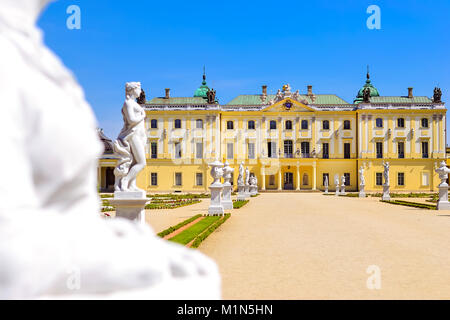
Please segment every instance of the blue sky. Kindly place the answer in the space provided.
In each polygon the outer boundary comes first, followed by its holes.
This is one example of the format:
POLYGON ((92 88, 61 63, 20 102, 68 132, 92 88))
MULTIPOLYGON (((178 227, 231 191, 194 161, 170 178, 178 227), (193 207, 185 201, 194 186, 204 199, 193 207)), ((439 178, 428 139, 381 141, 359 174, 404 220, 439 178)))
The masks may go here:
POLYGON ((372 81, 382 95, 406 95, 408 86, 414 87, 414 94, 431 96, 436 84, 442 88, 444 101, 448 101, 450 84, 450 65, 448 55, 450 51, 450 0, 413 1, 289 1, 154 1, 60 0, 50 5, 38 21, 45 34, 45 42, 75 74, 96 114, 99 124, 111 138, 116 138, 122 123, 120 111, 124 97, 124 83, 128 81, 141 81, 148 98, 164 95, 164 88, 171 88, 171 96, 191 96, 200 84, 205 64, 208 85, 214 88, 221 103, 226 103, 239 94, 260 94, 262 84, 266 84, 270 93, 274 93, 285 83, 304 94, 309 83, 316 94, 336 94, 348 102, 352 101, 365 80, 366 65, 370 65, 372 81), (81 30, 70 30, 66 27, 67 7, 74 4, 81 8, 81 30), (369 30, 366 25, 369 15, 365 10, 373 3, 381 8, 381 30, 369 30))

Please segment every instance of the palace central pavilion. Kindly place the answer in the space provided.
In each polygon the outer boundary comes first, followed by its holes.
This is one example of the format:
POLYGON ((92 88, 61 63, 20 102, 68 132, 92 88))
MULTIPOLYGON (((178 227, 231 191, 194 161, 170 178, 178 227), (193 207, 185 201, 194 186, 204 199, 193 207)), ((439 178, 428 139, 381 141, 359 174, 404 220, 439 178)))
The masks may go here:
MULTIPOLYGON (((144 99, 139 101, 146 111, 147 145, 147 166, 138 177, 138 186, 149 192, 209 192, 208 186, 212 181, 207 164, 218 159, 234 168, 233 185, 237 185, 238 166, 241 162, 257 177, 259 191, 279 190, 324 190, 324 182, 327 176, 331 191, 335 188, 335 178, 345 176, 346 191, 357 191, 360 183, 359 168, 364 167, 365 191, 381 191, 383 182, 383 161, 390 162, 390 179, 391 191, 436 191, 440 180, 434 170, 446 156, 446 111, 439 88, 435 88, 433 97, 415 96, 411 87, 405 96, 381 96, 367 75, 367 81, 359 91, 353 103, 349 103, 335 95, 314 93, 312 87, 308 86, 306 93, 293 92, 287 84, 274 95, 268 94, 266 85, 259 94, 239 95, 226 104, 219 104, 215 97, 215 91, 208 87, 204 75, 202 84, 191 97, 172 97, 168 88, 164 97, 156 97, 148 101, 144 99)), ((113 171, 117 160, 113 153, 110 140, 99 131, 105 146, 105 152, 99 163, 99 190, 112 192, 114 183, 113 171)))

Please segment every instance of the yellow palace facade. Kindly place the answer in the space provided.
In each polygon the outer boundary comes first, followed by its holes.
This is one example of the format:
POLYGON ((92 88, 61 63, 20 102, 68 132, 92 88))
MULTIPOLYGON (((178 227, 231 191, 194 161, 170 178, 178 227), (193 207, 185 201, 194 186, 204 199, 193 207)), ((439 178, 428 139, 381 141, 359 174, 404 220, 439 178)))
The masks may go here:
MULTIPOLYGON (((367 80, 353 103, 349 103, 335 95, 315 94, 310 85, 304 94, 291 90, 290 85, 285 85, 275 94, 267 94, 267 87, 263 86, 260 94, 238 96, 227 104, 219 104, 215 98, 215 91, 209 89, 204 76, 203 82, 192 97, 171 97, 168 88, 164 97, 140 101, 147 112, 146 126, 148 134, 147 153, 147 165, 138 178, 138 186, 151 193, 174 192, 207 192, 211 181, 208 164, 216 159, 229 163, 235 170, 232 182, 237 185, 238 164, 243 163, 258 180, 258 190, 263 191, 309 191, 324 190, 324 182, 327 175, 330 191, 335 189, 335 178, 345 176, 346 191, 357 191, 360 183, 359 168, 364 167, 365 191, 378 192, 382 190, 383 178, 383 161, 390 162, 391 191, 436 191, 440 181, 434 170, 442 160, 446 160, 446 109, 441 99, 440 89, 436 88, 433 97, 414 96, 412 88, 408 88, 408 94, 404 96, 380 96, 367 74, 367 80)), ((114 182, 113 171, 116 160, 110 148, 111 141, 102 135, 106 150, 99 164, 99 190, 111 192, 114 182)))

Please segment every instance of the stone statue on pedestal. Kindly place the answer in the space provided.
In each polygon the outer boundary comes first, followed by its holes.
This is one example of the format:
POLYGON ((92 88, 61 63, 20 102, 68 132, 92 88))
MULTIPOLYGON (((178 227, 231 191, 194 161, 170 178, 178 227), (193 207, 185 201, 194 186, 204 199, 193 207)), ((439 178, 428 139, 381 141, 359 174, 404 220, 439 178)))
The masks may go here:
POLYGON ((439 168, 435 169, 435 172, 439 174, 439 178, 442 182, 438 185, 439 191, 439 199, 437 205, 437 210, 450 210, 450 204, 448 200, 448 192, 449 186, 447 182, 448 176, 450 170, 447 166, 445 161, 442 161, 439 168))
POLYGON ((245 192, 244 173, 244 166, 242 161, 241 164, 239 166, 239 173, 237 182, 238 184, 238 193, 237 200, 245 200, 246 197, 245 192))
POLYGON ((338 196, 340 192, 340 185, 339 176, 337 173, 335 176, 335 185, 336 189, 335 191, 335 195, 338 196))
POLYGON ((346 194, 345 189, 346 184, 345 186, 346 180, 345 176, 344 174, 341 178, 342 183, 341 184, 341 188, 340 195, 344 195, 346 194))
POLYGON ((248 167, 245 170, 245 195, 247 199, 250 195, 250 173, 248 167))
POLYGON ((360 186, 359 197, 364 198, 366 197, 365 190, 365 183, 364 170, 364 166, 361 166, 359 170, 360 180, 360 186))
POLYGON ((225 162, 225 165, 223 169, 223 176, 224 180, 222 198, 222 205, 224 209, 225 210, 229 210, 233 209, 233 204, 231 199, 232 187, 231 183, 230 182, 234 169, 230 167, 228 162, 225 162))
POLYGON ((390 189, 389 172, 390 166, 389 162, 383 162, 384 171, 383 174, 385 182, 383 185, 383 193, 382 200, 389 201, 390 201, 390 189))
POLYGON ((224 165, 217 160, 209 165, 211 169, 210 173, 213 179, 213 183, 208 187, 211 191, 211 202, 208 211, 208 215, 217 215, 215 214, 224 215, 224 208, 222 204, 221 198, 221 194, 223 190, 223 185, 220 181, 224 173, 223 167, 224 165))
POLYGON ((325 193, 326 194, 328 194, 329 181, 328 180, 328 175, 325 175, 324 181, 325 193))

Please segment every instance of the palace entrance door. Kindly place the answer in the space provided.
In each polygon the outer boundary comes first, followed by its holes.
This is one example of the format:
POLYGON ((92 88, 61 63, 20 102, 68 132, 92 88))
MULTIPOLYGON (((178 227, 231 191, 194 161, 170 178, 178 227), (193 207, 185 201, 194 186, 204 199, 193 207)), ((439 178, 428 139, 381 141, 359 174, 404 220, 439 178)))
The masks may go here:
POLYGON ((292 190, 294 189, 293 180, 293 173, 291 172, 285 172, 284 175, 284 190, 292 190))

